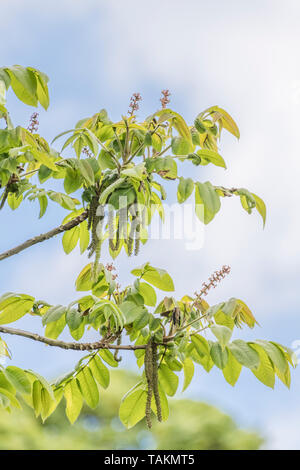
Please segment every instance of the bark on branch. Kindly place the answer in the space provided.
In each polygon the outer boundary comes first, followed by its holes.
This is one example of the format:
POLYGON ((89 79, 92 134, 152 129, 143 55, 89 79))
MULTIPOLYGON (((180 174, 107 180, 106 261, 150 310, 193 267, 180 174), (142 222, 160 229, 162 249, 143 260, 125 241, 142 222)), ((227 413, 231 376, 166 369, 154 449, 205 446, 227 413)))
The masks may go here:
POLYGON ((116 345, 110 344, 104 340, 96 342, 90 343, 82 343, 64 342, 64 341, 47 338, 35 333, 25 331, 13 328, 0 326, 0 333, 2 333, 20 336, 34 340, 48 345, 57 347, 68 350, 89 351, 100 349, 127 350, 145 349, 147 345, 116 345))
POLYGON ((88 211, 84 211, 83 213, 71 220, 66 223, 59 226, 43 234, 36 236, 13 248, 7 251, 0 254, 0 261, 7 258, 12 256, 38 243, 42 242, 51 238, 61 233, 69 230, 78 225, 88 218, 88 211))

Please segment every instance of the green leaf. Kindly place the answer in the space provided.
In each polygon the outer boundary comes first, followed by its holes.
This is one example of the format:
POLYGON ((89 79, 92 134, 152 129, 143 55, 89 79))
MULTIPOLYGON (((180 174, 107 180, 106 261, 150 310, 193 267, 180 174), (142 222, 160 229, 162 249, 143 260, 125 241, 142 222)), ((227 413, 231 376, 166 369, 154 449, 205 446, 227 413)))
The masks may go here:
POLYGON ((131 168, 129 168, 122 170, 121 174, 127 176, 129 176, 136 179, 141 180, 145 179, 145 177, 147 174, 145 167, 145 163, 141 163, 136 165, 131 168))
POLYGON ((8 298, 0 303, 0 324, 6 324, 14 322, 22 317, 32 309, 34 301, 34 298, 26 295, 21 295, 17 296, 13 294, 8 298))
POLYGON ((43 422, 52 414, 55 409, 57 405, 55 399, 53 399, 46 388, 42 388, 41 393, 41 417, 43 422))
POLYGON ((121 305, 120 303, 120 308, 124 315, 126 320, 125 324, 129 324, 140 318, 146 310, 143 306, 139 306, 134 303, 135 302, 129 301, 124 301, 121 305))
POLYGON ((141 282, 138 289, 140 294, 143 296, 145 305, 151 306, 155 306, 157 301, 157 298, 156 293, 152 286, 148 284, 145 282, 141 282))
POLYGON ((210 354, 210 348, 207 340, 202 336, 193 334, 191 337, 192 344, 193 344, 199 355, 201 357, 209 356, 210 354))
POLYGON ((42 73, 38 71, 36 71, 37 87, 37 94, 38 100, 45 110, 47 110, 49 106, 49 94, 47 82, 48 77, 47 77, 42 73))
POLYGON ((99 393, 97 385, 94 379, 91 371, 89 367, 85 366, 77 375, 77 382, 79 385, 80 390, 86 402, 90 408, 95 408, 99 401, 99 393))
POLYGON ((196 214, 201 221, 207 224, 214 218, 215 214, 219 211, 220 207, 220 199, 215 189, 210 182, 201 183, 197 182, 195 185, 195 196, 196 210, 196 214))
POLYGON ((2 398, 5 397, 9 400, 11 406, 13 406, 19 409, 23 409, 22 408, 19 402, 14 395, 9 392, 5 389, 0 388, 0 398, 2 395, 2 398))
POLYGON ((20 205, 23 199, 23 195, 18 196, 14 193, 9 193, 7 199, 7 200, 9 206, 12 210, 16 210, 20 205))
POLYGON ((49 308, 42 318, 42 324, 45 325, 51 322, 53 322, 59 320, 66 312, 66 307, 65 307, 61 305, 56 305, 58 306, 53 306, 49 308))
POLYGON ((82 178, 79 171, 71 169, 72 168, 67 168, 66 172, 66 176, 64 180, 64 188, 67 194, 73 193, 74 192, 80 188, 82 184, 82 178))
POLYGON ((186 178, 180 177, 180 180, 178 185, 177 194, 177 198, 179 203, 181 203, 185 202, 192 193, 194 188, 194 183, 192 179, 190 178, 186 178))
POLYGON ((161 290, 166 291, 174 291, 174 285, 172 280, 168 273, 165 270, 153 267, 147 264, 140 267, 142 268, 137 268, 131 271, 132 274, 143 279, 161 290))
POLYGON ((93 375, 94 379, 104 388, 106 389, 109 385, 110 381, 110 376, 109 371, 105 365, 103 363, 98 355, 95 355, 91 361, 89 362, 89 366, 93 375))
POLYGON ((251 347, 259 353, 260 363, 257 368, 252 368, 251 370, 258 380, 259 380, 265 385, 273 389, 275 384, 275 372, 272 363, 267 354, 262 347, 255 343, 251 343, 251 347))
POLYGON ((158 372, 159 382, 166 394, 170 396, 174 396, 177 390, 179 382, 178 376, 167 366, 165 364, 161 364, 158 370, 158 372))
POLYGON ((190 384, 194 375, 194 364, 191 358, 187 357, 183 362, 184 378, 184 382, 182 392, 187 389, 187 388, 190 384))
POLYGON ((40 415, 42 406, 41 400, 41 396, 42 386, 40 382, 41 381, 36 380, 33 382, 32 389, 32 405, 35 412, 35 416, 37 417, 40 415))
POLYGON ((186 155, 190 153, 192 151, 193 147, 190 140, 186 140, 185 138, 181 137, 173 137, 171 143, 172 147, 172 151, 174 155, 186 155))
POLYGON ((88 185, 90 186, 94 185, 95 181, 94 172, 92 167, 88 160, 79 160, 78 163, 78 169, 80 172, 82 176, 88 185))
POLYGON ((25 372, 21 369, 15 366, 8 366, 5 370, 5 374, 7 378, 12 384, 16 389, 18 391, 23 394, 29 394, 31 391, 31 385, 27 377, 25 372))
POLYGON ((222 156, 216 152, 212 150, 206 149, 201 149, 197 151, 197 155, 199 156, 206 161, 210 162, 215 165, 226 169, 226 164, 222 156))
POLYGON ((57 320, 47 324, 45 330, 45 337, 53 339, 57 339, 64 329, 66 325, 66 320, 64 315, 57 320))
POLYGON ((40 207, 39 218, 42 218, 46 211, 48 204, 48 200, 46 196, 47 195, 39 195, 38 198, 39 203, 40 207))
POLYGON ((28 69, 22 67, 18 65, 16 65, 5 70, 10 74, 11 86, 14 92, 19 99, 26 104, 32 106, 37 106, 38 102, 37 95, 36 96, 37 88, 37 83, 36 78, 34 73, 28 69))
POLYGON ((239 139, 240 135, 240 133, 237 125, 231 116, 223 109, 217 106, 213 106, 203 112, 202 114, 216 112, 216 114, 220 116, 220 119, 222 123, 223 127, 236 137, 239 139))
POLYGON ((62 241, 63 248, 66 254, 69 254, 76 246, 79 240, 80 233, 80 229, 79 226, 76 226, 71 229, 67 231, 65 231, 63 236, 62 241))
POLYGON ((228 360, 226 365, 223 369, 222 371, 225 379, 230 385, 234 386, 240 375, 242 369, 242 365, 236 360, 234 356, 228 348, 226 348, 226 349, 228 353, 228 360))
POLYGON ((12 394, 16 395, 16 390, 12 383, 8 380, 4 372, 0 370, 0 388, 5 389, 12 394))
POLYGON ((261 216, 263 220, 263 226, 265 226, 266 218, 266 207, 264 202, 260 197, 253 193, 251 193, 255 200, 256 204, 256 208, 259 213, 261 216))
POLYGON ((99 352, 99 354, 106 363, 112 367, 118 367, 118 363, 114 358, 113 354, 107 349, 101 349, 99 352))
POLYGON ((285 374, 288 368, 288 363, 286 358, 284 354, 281 349, 280 349, 274 344, 265 340, 256 340, 255 343, 262 347, 269 357, 274 365, 283 374, 285 374))
POLYGON ((232 330, 229 328, 225 326, 219 325, 213 325, 209 328, 218 340, 222 348, 223 350, 229 341, 232 335, 232 330))
POLYGON ((147 393, 144 389, 138 388, 131 393, 127 394, 122 400, 119 411, 119 416, 121 421, 127 429, 133 428, 132 427, 144 418, 146 405, 147 393))
POLYGON ((91 263, 87 265, 86 265, 80 273, 77 278, 75 283, 77 292, 78 291, 88 291, 92 289, 92 284, 93 286, 91 271, 92 265, 91 263))
POLYGON ((219 343, 213 343, 211 347, 210 354, 212 359, 214 363, 218 368, 223 369, 226 367, 228 360, 228 354, 227 349, 224 349, 224 351, 219 343))
POLYGON ((82 408, 83 403, 83 399, 79 388, 77 384, 76 380, 70 380, 64 388, 64 394, 66 401, 66 414, 71 424, 73 424, 77 419, 79 415, 82 408))
POLYGON ((41 383, 42 387, 43 388, 47 391, 49 395, 52 400, 55 400, 53 390, 51 386, 47 381, 47 380, 37 373, 31 370, 26 370, 25 372, 35 379, 36 379, 41 383))
POLYGON ((242 340, 236 340, 228 345, 228 347, 238 362, 248 368, 258 367, 260 362, 259 355, 251 346, 242 340))
POLYGON ((49 155, 44 152, 40 151, 36 149, 32 149, 31 151, 35 159, 42 164, 48 168, 54 171, 58 171, 56 170, 58 169, 53 160, 49 155))
POLYGON ((160 157, 162 158, 157 158, 150 162, 153 164, 155 169, 158 174, 164 178, 171 179, 176 179, 177 177, 177 166, 176 162, 173 158, 169 157, 160 157))
POLYGON ((67 312, 66 313, 66 322, 70 329, 71 330, 76 330, 80 325, 83 319, 82 314, 83 313, 74 308, 68 308, 67 312))

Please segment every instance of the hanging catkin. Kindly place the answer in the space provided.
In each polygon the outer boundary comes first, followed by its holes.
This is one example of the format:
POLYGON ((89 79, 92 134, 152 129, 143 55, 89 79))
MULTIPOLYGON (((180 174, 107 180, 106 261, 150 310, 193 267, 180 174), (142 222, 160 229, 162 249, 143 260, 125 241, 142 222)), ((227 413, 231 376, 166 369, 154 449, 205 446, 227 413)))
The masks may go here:
POLYGON ((153 392, 153 369, 152 346, 152 339, 150 339, 146 346, 145 353, 144 363, 145 367, 145 374, 147 382, 147 394, 145 414, 148 428, 152 428, 151 415, 151 403, 153 392))
POLYGON ((140 245, 140 231, 141 225, 139 217, 139 212, 137 212, 137 222, 135 232, 135 243, 134 254, 136 257, 139 253, 140 245))
POLYGON ((115 251, 115 248, 113 240, 114 238, 114 211, 112 207, 110 206, 109 205, 108 212, 108 232, 109 246, 112 251, 115 251))
POLYGON ((157 413, 157 418, 160 423, 162 421, 162 417, 161 404, 158 385, 158 357, 157 348, 158 348, 157 344, 153 343, 152 346, 152 362, 153 378, 152 383, 153 381, 153 392, 155 400, 156 407, 157 413))

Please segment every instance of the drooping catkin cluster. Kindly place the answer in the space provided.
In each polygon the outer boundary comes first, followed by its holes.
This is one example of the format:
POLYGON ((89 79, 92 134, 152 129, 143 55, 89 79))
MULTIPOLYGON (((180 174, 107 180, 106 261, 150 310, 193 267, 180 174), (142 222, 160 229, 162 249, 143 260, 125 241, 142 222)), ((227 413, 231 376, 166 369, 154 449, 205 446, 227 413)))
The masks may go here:
POLYGON ((153 378, 153 391, 157 412, 157 418, 160 423, 162 420, 162 415, 161 404, 158 386, 158 348, 157 344, 153 343, 152 348, 152 356, 153 378))
POLYGON ((215 288, 217 285, 219 283, 224 279, 227 274, 229 274, 231 269, 230 266, 225 265, 220 269, 222 270, 215 271, 209 278, 208 283, 202 283, 202 288, 200 292, 199 293, 195 292, 196 297, 200 300, 203 295, 206 296, 211 288, 215 288))
POLYGON ((97 277, 99 262, 101 254, 102 232, 104 216, 104 210, 103 206, 99 205, 99 195, 94 195, 91 201, 88 214, 88 230, 91 230, 91 241, 88 248, 88 256, 91 257, 95 252, 95 258, 93 268, 92 276, 95 281, 97 277))
POLYGON ((152 428, 151 413, 151 408, 152 396, 154 396, 156 406, 157 414, 158 421, 162 421, 161 403, 160 398, 158 386, 158 363, 157 344, 154 343, 152 339, 150 339, 146 346, 144 363, 145 367, 145 374, 147 382, 147 394, 145 414, 148 428, 152 428))
POLYGON ((130 256, 134 253, 135 256, 137 256, 139 252, 140 246, 140 237, 141 221, 139 211, 137 207, 136 203, 129 207, 129 212, 131 215, 131 224, 129 234, 125 241, 126 241, 128 256, 130 256))
POLYGON ((39 122, 38 119, 39 113, 35 112, 31 115, 30 119, 29 126, 28 124, 27 130, 32 133, 38 131, 39 122))

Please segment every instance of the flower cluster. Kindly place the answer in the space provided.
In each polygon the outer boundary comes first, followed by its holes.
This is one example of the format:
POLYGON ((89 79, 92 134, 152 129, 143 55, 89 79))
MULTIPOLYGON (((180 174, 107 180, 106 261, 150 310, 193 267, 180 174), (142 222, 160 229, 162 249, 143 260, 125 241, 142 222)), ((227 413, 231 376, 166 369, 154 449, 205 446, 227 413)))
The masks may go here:
POLYGON ((211 288, 215 288, 217 285, 219 283, 224 279, 227 274, 229 274, 231 269, 230 266, 225 265, 220 269, 222 270, 215 271, 209 278, 208 283, 202 283, 202 288, 200 292, 199 293, 195 292, 196 297, 200 300, 203 295, 206 296, 211 288))
POLYGON ((166 90, 162 90, 162 92, 161 92, 163 96, 160 99, 161 104, 163 109, 165 109, 170 102, 170 98, 171 94, 168 89, 164 89, 166 90))
POLYGON ((131 96, 128 113, 131 117, 139 108, 139 101, 143 100, 140 94, 141 93, 133 93, 132 98, 131 96))
POLYGON ((29 126, 28 124, 27 130, 32 133, 38 131, 39 122, 38 119, 39 114, 36 112, 35 112, 31 115, 30 119, 29 126))

